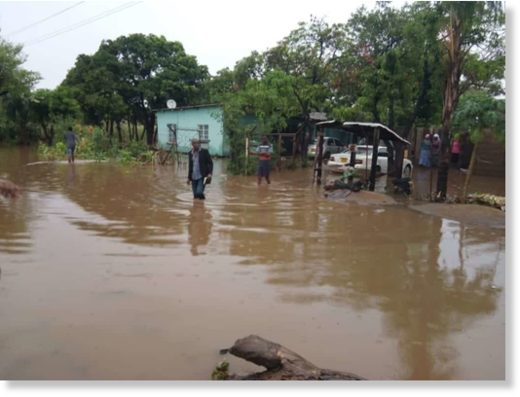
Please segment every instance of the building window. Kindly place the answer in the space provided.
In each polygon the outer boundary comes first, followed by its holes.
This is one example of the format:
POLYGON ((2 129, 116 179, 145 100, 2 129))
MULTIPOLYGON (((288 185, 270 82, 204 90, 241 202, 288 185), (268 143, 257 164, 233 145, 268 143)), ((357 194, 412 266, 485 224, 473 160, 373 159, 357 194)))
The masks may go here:
POLYGON ((202 141, 209 141, 208 125, 202 125, 200 124, 198 125, 199 139, 202 141))

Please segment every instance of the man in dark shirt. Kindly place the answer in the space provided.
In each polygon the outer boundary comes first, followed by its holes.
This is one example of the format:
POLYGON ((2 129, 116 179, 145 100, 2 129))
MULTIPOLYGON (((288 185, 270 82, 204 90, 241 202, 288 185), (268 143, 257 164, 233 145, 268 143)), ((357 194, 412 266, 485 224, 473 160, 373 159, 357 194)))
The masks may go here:
POLYGON ((76 141, 76 136, 71 126, 67 128, 69 129, 65 132, 64 137, 65 142, 67 150, 68 160, 69 163, 74 163, 74 156, 76 141))
POLYGON ((187 183, 192 185, 193 194, 195 199, 205 199, 204 190, 206 184, 210 183, 213 169, 213 164, 209 151, 200 147, 200 140, 195 137, 192 141, 192 149, 189 153, 189 170, 187 183))

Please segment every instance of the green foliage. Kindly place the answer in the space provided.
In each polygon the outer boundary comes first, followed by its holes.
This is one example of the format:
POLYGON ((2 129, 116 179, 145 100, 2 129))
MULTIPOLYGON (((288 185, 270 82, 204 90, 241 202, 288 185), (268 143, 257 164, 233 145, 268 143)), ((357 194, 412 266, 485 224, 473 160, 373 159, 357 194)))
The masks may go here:
POLYGON ((379 121, 393 128, 404 127, 407 134, 415 123, 428 124, 434 119, 439 118, 442 104, 442 82, 444 77, 439 67, 440 61, 440 44, 438 40, 439 31, 436 12, 430 3, 417 3, 397 9, 380 2, 374 10, 360 9, 354 14, 348 24, 348 35, 353 45, 353 52, 358 61, 356 65, 359 90, 355 102, 363 113, 369 112, 372 121, 379 121))
POLYGON ((55 131, 65 131, 68 124, 73 124, 74 120, 78 118, 80 113, 80 108, 78 102, 73 98, 72 93, 67 87, 60 87, 55 90, 41 89, 35 91, 32 95, 29 105, 29 118, 34 124, 38 125, 41 139, 49 145, 54 142, 55 135, 55 131))
POLYGON ((212 373, 211 378, 213 380, 225 380, 229 379, 230 375, 229 374, 229 363, 226 361, 221 361, 215 368, 212 373))
POLYGON ((37 73, 26 70, 22 66, 26 59, 22 52, 22 46, 9 43, 0 37, 0 142, 5 142, 28 143, 35 140, 35 135, 32 130, 28 117, 28 108, 30 95, 30 91, 39 78, 37 73))
POLYGON ((91 56, 81 55, 77 58, 75 67, 68 74, 63 84, 76 90, 87 122, 98 124, 103 122, 120 121, 127 116, 145 126, 149 145, 152 141, 155 120, 152 109, 163 108, 167 100, 174 97, 179 106, 192 105, 208 95, 201 91, 208 76, 207 67, 198 64, 194 56, 186 54, 181 43, 168 41, 164 36, 132 34, 112 40, 103 41, 95 54, 91 56))
POLYGON ((152 109, 163 108, 167 99, 174 98, 179 106, 198 104, 202 102, 220 103, 224 109, 223 121, 231 151, 230 171, 238 173, 254 172, 254 160, 246 165, 245 137, 254 139, 265 133, 287 131, 304 133, 311 128, 310 112, 326 112, 329 118, 340 120, 379 121, 407 133, 415 125, 439 125, 452 116, 442 108, 455 111, 460 94, 476 89, 495 95, 502 93, 505 62, 504 33, 505 29, 503 5, 496 2, 417 2, 397 8, 379 1, 373 8, 362 7, 345 23, 330 24, 316 17, 301 23, 273 47, 264 52, 253 52, 236 63, 235 68, 225 68, 210 78, 206 67, 198 64, 197 59, 186 53, 181 43, 168 41, 163 36, 134 34, 103 41, 94 55, 79 55, 62 85, 54 90, 31 90, 39 76, 23 69, 22 47, 0 40, 0 141, 13 140, 24 142, 42 140, 49 144, 59 141, 66 124, 80 122, 100 127, 91 134, 80 137, 78 154, 87 158, 117 158, 125 162, 138 158, 150 162, 153 156, 141 143, 128 143, 121 137, 118 148, 113 144, 115 131, 126 121, 134 127, 129 141, 137 141, 137 124, 145 128, 148 144, 152 143, 155 120, 152 109), (445 103, 446 81, 456 81, 449 103, 445 103), (456 49, 460 56, 455 60, 456 49))
POLYGON ((39 158, 43 160, 49 161, 66 160, 67 156, 65 144, 62 142, 58 142, 55 146, 43 145, 38 145, 38 154, 39 158))
POLYGON ((469 131, 471 140, 475 143, 482 141, 484 130, 489 130, 500 139, 504 139, 505 135, 505 102, 494 98, 488 93, 484 91, 477 91, 473 90, 466 93, 462 96, 454 116, 453 123, 453 127, 458 130, 469 131))
POLYGON ((135 159, 130 151, 131 150, 123 149, 119 151, 118 155, 118 159, 121 163, 126 164, 132 163, 136 160, 135 159))
MULTIPOLYGON (((95 128, 91 131, 80 126, 76 126, 75 130, 77 139, 76 143, 75 158, 101 161, 109 159, 125 164, 139 164, 152 162, 154 154, 144 142, 131 141, 127 144, 120 147, 111 143, 107 135, 99 128, 95 128)), ((38 145, 38 151, 39 157, 43 160, 51 161, 58 160, 64 160, 67 158, 65 145, 62 134, 57 134, 57 142, 53 145, 38 145)), ((65 129, 61 129, 58 131, 65 131, 65 129)))
POLYGON ((502 93, 501 82, 504 77, 505 55, 505 16, 502 2, 486 2, 471 1, 467 2, 437 2, 435 7, 439 16, 439 31, 443 33, 441 40, 443 51, 443 65, 445 69, 446 82, 443 109, 443 127, 444 141, 447 141, 456 108, 460 97, 466 92, 471 89, 483 90, 494 95, 502 93))
POLYGON ((334 108, 331 114, 333 119, 340 120, 353 120, 363 122, 368 122, 372 121, 372 115, 367 111, 362 109, 366 108, 362 104, 362 99, 360 99, 360 102, 348 107, 344 106, 334 108))

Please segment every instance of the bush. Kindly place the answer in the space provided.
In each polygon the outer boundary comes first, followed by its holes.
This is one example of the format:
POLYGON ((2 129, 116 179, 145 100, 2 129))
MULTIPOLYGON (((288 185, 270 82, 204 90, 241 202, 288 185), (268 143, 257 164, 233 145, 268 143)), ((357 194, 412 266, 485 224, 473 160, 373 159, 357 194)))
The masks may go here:
POLYGON ((41 143, 38 147, 38 156, 43 160, 50 161, 63 160, 67 158, 66 148, 64 142, 59 142, 53 146, 48 146, 41 143))
MULTIPOLYGON (((148 163, 152 161, 154 153, 148 148, 145 142, 135 141, 129 142, 126 146, 119 148, 117 144, 112 144, 107 135, 100 127, 85 127, 76 125, 74 129, 76 132, 76 146, 75 157, 78 159, 89 159, 98 161, 108 159, 113 159, 125 164, 140 163, 148 163)), ((55 136, 57 143, 53 146, 39 145, 38 152, 40 158, 47 161, 62 160, 67 158, 65 143, 63 141, 63 135, 61 132, 55 136)), ((65 131, 67 127, 60 127, 60 131, 65 131)), ((66 125, 73 125, 71 122, 66 125)))

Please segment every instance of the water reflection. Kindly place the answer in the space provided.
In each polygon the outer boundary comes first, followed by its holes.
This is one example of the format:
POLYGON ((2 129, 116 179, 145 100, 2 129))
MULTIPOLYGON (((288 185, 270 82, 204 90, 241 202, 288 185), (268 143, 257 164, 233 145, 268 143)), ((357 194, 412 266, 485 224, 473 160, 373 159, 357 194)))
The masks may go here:
POLYGON ((193 206, 190 211, 187 230, 188 232, 188 240, 191 247, 191 254, 195 256, 201 254, 205 254, 205 252, 199 252, 199 247, 205 247, 209 242, 212 226, 211 213, 205 208, 204 201, 194 200, 193 206))
MULTIPOLYGON (((46 251, 33 240, 32 233, 37 232, 60 236, 53 227, 72 226, 79 243, 93 246, 88 257, 78 255, 78 260, 92 265, 84 276, 88 279, 98 267, 104 267, 102 280, 79 286, 90 293, 106 287, 101 296, 111 296, 112 310, 126 309, 132 296, 137 296, 147 322, 160 325, 164 318, 171 318, 172 302, 186 302, 199 330, 206 326, 207 306, 214 312, 215 296, 229 295, 228 305, 219 313, 229 314, 232 322, 211 321, 233 339, 250 312, 269 309, 273 317, 295 323, 298 335, 293 335, 289 325, 271 332, 291 340, 304 335, 317 354, 321 352, 320 344, 328 331, 310 329, 306 324, 309 312, 325 322, 328 313, 357 322, 344 325, 331 342, 338 346, 367 345, 373 342, 364 332, 350 339, 346 332, 353 326, 361 328, 380 327, 379 337, 397 344, 399 373, 379 369, 388 378, 415 379, 459 379, 467 374, 464 369, 482 366, 484 375, 502 365, 504 356, 500 354, 491 362, 473 363, 472 358, 461 353, 465 346, 487 352, 504 345, 502 328, 481 331, 483 321, 491 319, 498 324, 503 323, 504 249, 504 230, 469 228, 463 224, 411 211, 402 206, 386 207, 347 205, 325 201, 311 185, 311 170, 275 174, 272 185, 258 187, 254 177, 225 177, 220 162, 216 161, 215 180, 209 187, 206 201, 194 201, 185 182, 186 170, 169 167, 122 167, 112 164, 57 165, 45 164, 25 168, 15 164, 20 158, 9 163, 8 172, 17 175, 29 193, 16 203, 0 204, 0 264, 5 274, 12 273, 16 258, 34 251, 35 262, 49 269, 69 251, 67 246, 53 259, 42 256, 46 251), (457 339, 469 332, 478 333, 487 343, 483 346, 457 339), (166 286, 161 292, 166 303, 155 298, 146 299, 164 278, 166 286), (374 312, 381 315, 381 323, 352 316, 374 312), (259 296, 246 307, 239 304, 251 290, 259 296), (206 255, 204 263, 190 274, 190 265, 200 264, 198 255, 206 255), (186 289, 200 290, 201 301, 189 294, 186 289), (218 293, 210 291, 216 277, 219 283, 218 293), (171 261, 172 256, 182 256, 184 261, 171 261), (244 277, 238 282, 234 279, 239 272, 244 277), (156 308, 162 304, 168 307, 161 312, 156 308), (203 266, 212 262, 220 266, 203 266)), ((68 265, 50 288, 77 281, 68 265)), ((378 356, 359 355, 354 360, 370 360, 370 366, 378 367, 378 356)), ((119 324, 125 329, 143 325, 139 323, 119 324)), ((67 295, 59 295, 55 302, 67 301, 67 295)), ((7 307, 0 305, 1 312, 9 314, 7 307)), ((135 345, 151 343, 144 338, 135 345)), ((504 375, 498 371, 492 373, 496 378, 504 375)))
POLYGON ((15 200, 0 200, 0 253, 9 254, 21 254, 29 252, 33 244, 31 240, 31 236, 28 223, 32 218, 30 215, 32 211, 30 200, 23 196, 15 200))
POLYGON ((236 226, 226 231, 230 236, 230 253, 244 258, 243 265, 261 264, 268 266, 268 283, 294 287, 284 291, 282 299, 290 303, 332 302, 343 307, 362 311, 374 306, 385 313, 386 332, 397 339, 405 369, 399 377, 406 379, 449 379, 457 377, 456 348, 450 344, 450 335, 463 332, 483 315, 493 315, 497 308, 497 299, 502 290, 494 285, 504 281, 496 278, 495 267, 503 266, 502 249, 494 242, 504 240, 500 231, 494 231, 492 237, 477 229, 467 229, 459 223, 428 216, 413 214, 403 208, 379 208, 356 206, 340 207, 318 201, 302 203, 296 194, 291 208, 283 207, 284 197, 271 191, 270 205, 239 212, 227 222, 236 226), (267 225, 277 225, 276 229, 269 229, 267 225))
POLYGON ((74 163, 72 163, 68 165, 68 170, 66 187, 72 187, 75 185, 76 179, 76 167, 74 163))

